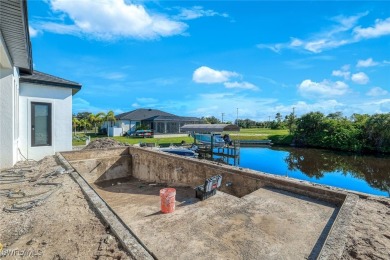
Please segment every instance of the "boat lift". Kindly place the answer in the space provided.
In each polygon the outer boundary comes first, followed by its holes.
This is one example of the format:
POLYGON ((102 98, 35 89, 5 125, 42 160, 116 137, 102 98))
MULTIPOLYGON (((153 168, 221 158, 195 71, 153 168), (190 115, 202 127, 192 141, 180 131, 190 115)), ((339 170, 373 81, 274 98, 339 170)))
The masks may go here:
POLYGON ((198 152, 199 156, 205 158, 209 158, 214 161, 217 160, 221 161, 227 164, 231 164, 231 159, 233 159, 233 165, 237 166, 239 163, 239 156, 240 152, 239 149, 240 145, 239 141, 231 141, 230 138, 222 138, 221 133, 227 131, 231 132, 236 131, 240 131, 240 129, 237 125, 227 124, 189 124, 181 127, 181 131, 184 132, 185 131, 190 133, 194 138, 194 144, 199 146, 198 152), (202 145, 198 145, 199 142, 202 145))

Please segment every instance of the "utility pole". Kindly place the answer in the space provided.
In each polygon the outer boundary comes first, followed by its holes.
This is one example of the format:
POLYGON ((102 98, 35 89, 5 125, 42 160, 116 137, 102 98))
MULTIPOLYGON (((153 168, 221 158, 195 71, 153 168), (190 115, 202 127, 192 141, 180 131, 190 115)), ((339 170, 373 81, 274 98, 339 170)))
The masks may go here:
POLYGON ((222 113, 222 124, 224 121, 224 113, 222 113))
POLYGON ((269 115, 268 128, 270 128, 270 117, 269 115))

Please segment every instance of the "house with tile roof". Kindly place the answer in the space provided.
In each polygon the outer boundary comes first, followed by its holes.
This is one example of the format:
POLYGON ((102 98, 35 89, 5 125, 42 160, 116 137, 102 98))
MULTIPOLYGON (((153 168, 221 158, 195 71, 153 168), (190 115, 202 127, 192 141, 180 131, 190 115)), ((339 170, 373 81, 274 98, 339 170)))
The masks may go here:
POLYGON ((39 160, 48 155, 52 155, 58 151, 72 150, 72 97, 82 88, 79 83, 74 82, 34 70, 32 60, 32 51, 28 27, 27 0, 9 0, 0 2, 0 148, 0 169, 10 167, 20 160, 39 160))
POLYGON ((183 133, 180 129, 183 125, 188 124, 198 124, 202 122, 202 120, 198 118, 194 117, 187 117, 179 116, 166 112, 156 109, 136 109, 128 112, 116 115, 116 120, 115 124, 111 127, 109 122, 104 123, 104 127, 108 127, 110 136, 122 135, 125 133, 132 133, 136 131, 138 127, 142 126, 147 129, 153 130, 155 135, 174 134, 178 134, 183 133))

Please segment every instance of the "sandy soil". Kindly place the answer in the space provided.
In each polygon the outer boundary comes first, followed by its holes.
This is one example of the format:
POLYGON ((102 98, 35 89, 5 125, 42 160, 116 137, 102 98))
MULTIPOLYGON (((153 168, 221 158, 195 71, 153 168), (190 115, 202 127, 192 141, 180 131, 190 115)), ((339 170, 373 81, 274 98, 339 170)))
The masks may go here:
POLYGON ((390 259, 390 199, 383 199, 369 198, 367 199, 360 199, 357 205, 352 223, 348 231, 348 238, 342 259, 390 259))
MULTIPOLYGON (((51 172, 59 167, 54 157, 48 157, 37 163, 29 163, 31 172, 26 173, 24 182, 12 184, 4 184, 4 177, 0 183, 0 242, 3 246, 2 256, 6 258, 19 259, 14 255, 26 249, 26 254, 35 255, 42 259, 131 259, 121 248, 116 239, 97 217, 87 202, 78 185, 65 173, 45 179, 44 175, 51 172), (28 196, 44 192, 50 191, 54 186, 33 186, 41 182, 59 183, 63 184, 52 195, 29 210, 13 213, 7 213, 3 209, 8 207, 14 202, 39 198, 38 196, 19 198, 7 198, 8 189, 14 192, 21 191, 28 196), (34 182, 27 181, 34 177, 38 180, 34 182)), ((15 167, 23 167, 27 164, 19 164, 15 167)), ((13 193, 17 195, 22 193, 13 193)))

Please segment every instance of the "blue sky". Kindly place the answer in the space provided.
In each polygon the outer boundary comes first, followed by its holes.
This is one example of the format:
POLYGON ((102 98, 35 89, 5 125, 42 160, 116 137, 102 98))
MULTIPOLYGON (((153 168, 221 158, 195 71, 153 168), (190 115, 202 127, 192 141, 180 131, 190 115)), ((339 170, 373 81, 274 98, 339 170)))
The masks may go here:
POLYGON ((95 112, 113 110, 116 114, 139 108, 153 108, 184 116, 215 116, 219 118, 224 112, 224 120, 234 120, 238 114, 240 119, 267 120, 279 112, 283 115, 289 114, 294 107, 298 116, 311 111, 320 111, 326 114, 339 111, 348 116, 354 113, 390 113, 390 2, 384 1, 271 1, 147 1, 109 0, 48 0, 44 1, 28 1, 30 33, 33 47, 34 69, 81 83, 84 88, 73 98, 73 109, 74 113, 86 111, 95 112))

